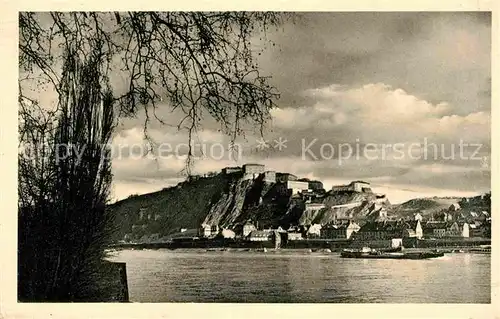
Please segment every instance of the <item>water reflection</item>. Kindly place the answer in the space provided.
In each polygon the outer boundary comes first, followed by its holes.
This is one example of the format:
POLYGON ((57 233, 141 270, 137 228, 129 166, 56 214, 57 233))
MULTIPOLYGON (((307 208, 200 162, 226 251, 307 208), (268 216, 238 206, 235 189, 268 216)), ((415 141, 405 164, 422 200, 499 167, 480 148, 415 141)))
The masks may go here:
POLYGON ((471 261, 471 255, 469 254, 464 254, 463 257, 464 264, 467 266, 469 266, 471 261))

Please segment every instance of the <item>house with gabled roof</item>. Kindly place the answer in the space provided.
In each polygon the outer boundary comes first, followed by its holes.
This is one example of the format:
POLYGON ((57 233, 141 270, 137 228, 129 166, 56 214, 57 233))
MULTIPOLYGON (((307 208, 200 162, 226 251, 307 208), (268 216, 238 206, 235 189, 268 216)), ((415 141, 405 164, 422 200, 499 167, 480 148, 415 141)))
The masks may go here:
POLYGON ((468 223, 463 221, 459 222, 450 221, 442 222, 434 222, 428 221, 430 222, 425 223, 423 228, 424 230, 424 238, 432 238, 455 237, 470 237, 470 228, 468 223))
POLYGON ((460 237, 466 238, 470 237, 470 228, 468 223, 466 222, 457 222, 458 227, 458 231, 457 235, 459 234, 460 237))
POLYGON ((321 235, 322 224, 313 224, 308 227, 306 234, 308 238, 313 238, 322 236, 321 235))
POLYGON ((445 221, 427 221, 429 222, 425 223, 423 229, 425 238, 441 238, 446 236, 446 232, 448 228, 450 223, 445 221))
POLYGON ((273 232, 269 230, 253 230, 248 236, 248 240, 253 241, 271 241, 273 237, 273 232))
POLYGON ((383 221, 371 221, 364 224, 356 234, 355 239, 362 240, 384 240, 407 237, 414 237, 421 238, 423 234, 421 224, 419 220, 413 221, 403 221, 385 220, 383 221))
POLYGON ((350 221, 344 221, 337 223, 328 224, 322 227, 320 231, 320 237, 324 239, 350 239, 354 233, 356 233, 361 228, 358 224, 354 222, 349 220, 350 221))
POLYGON ((420 213, 416 213, 415 215, 414 213, 413 219, 415 220, 419 220, 421 222, 423 221, 423 217, 420 213))

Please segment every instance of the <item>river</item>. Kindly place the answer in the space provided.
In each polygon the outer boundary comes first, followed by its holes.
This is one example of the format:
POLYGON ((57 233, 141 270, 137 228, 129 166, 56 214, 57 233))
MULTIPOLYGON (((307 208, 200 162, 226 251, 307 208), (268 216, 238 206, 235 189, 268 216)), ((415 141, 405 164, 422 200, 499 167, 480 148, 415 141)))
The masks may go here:
POLYGON ((304 251, 258 252, 208 252, 201 250, 172 251, 168 250, 124 250, 114 252, 110 260, 126 262, 130 302, 208 302, 289 303, 480 303, 490 303, 490 277, 491 255, 461 253, 447 254, 443 257, 427 260, 402 260, 348 259, 340 258, 338 253, 308 253, 304 251))

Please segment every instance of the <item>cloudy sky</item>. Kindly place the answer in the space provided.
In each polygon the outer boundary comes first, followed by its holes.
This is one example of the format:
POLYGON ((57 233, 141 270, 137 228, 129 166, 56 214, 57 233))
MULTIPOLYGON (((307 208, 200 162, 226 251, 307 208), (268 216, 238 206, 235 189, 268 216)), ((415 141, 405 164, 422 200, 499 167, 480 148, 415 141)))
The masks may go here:
MULTIPOLYGON (((250 128, 230 149, 228 138, 220 133, 213 121, 207 120, 195 141, 205 156, 195 161, 194 172, 203 173, 249 162, 264 163, 270 170, 285 171, 298 175, 322 180, 326 187, 360 179, 370 182, 375 191, 387 194, 394 203, 421 196, 473 195, 490 189, 490 81, 491 21, 488 13, 309 13, 267 35, 276 45, 265 47, 259 61, 263 74, 270 75, 281 96, 262 137, 250 128)), ((129 195, 149 192, 173 185, 183 179, 184 156, 141 157, 123 154, 113 161, 114 181, 113 200, 125 198, 129 195)), ((187 132, 179 132, 171 127, 152 122, 149 132, 155 141, 180 154, 186 151, 187 132)), ((143 113, 138 118, 123 121, 113 141, 116 146, 141 144, 143 140, 143 113)), ((175 125, 181 115, 172 113, 166 105, 159 114, 175 125)), ((261 49, 261 43, 257 40, 254 47, 261 49)))

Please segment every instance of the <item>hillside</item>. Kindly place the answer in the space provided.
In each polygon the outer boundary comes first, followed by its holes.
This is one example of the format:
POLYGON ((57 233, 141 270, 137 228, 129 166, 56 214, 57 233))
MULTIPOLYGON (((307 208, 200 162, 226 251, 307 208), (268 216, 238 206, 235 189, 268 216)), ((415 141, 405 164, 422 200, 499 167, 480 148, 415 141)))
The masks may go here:
POLYGON ((116 212, 116 222, 118 230, 116 235, 120 240, 126 234, 134 233, 137 237, 146 234, 160 233, 160 236, 178 231, 181 228, 196 228, 202 223, 206 216, 206 207, 210 205, 221 197, 224 191, 228 186, 228 181, 219 175, 218 176, 180 183, 176 187, 167 188, 157 192, 141 195, 135 195, 110 205, 109 208, 116 212))
POLYGON ((177 233, 182 229, 197 229, 203 224, 216 225, 220 227, 237 228, 249 220, 261 227, 280 227, 287 228, 292 225, 319 223, 326 224, 337 218, 363 218, 387 205, 388 201, 379 205, 375 194, 350 192, 328 193, 314 202, 326 205, 324 210, 312 212, 306 209, 307 204, 303 198, 292 197, 292 192, 283 183, 269 182, 264 179, 264 173, 250 180, 237 173, 226 174, 222 173, 211 177, 204 177, 180 183, 174 187, 164 189, 158 192, 142 195, 132 196, 109 206, 116 214, 117 229, 116 240, 120 240, 126 237, 138 239, 145 235, 149 236, 154 235, 159 238, 177 233))
POLYGON ((389 199, 384 198, 380 199, 373 193, 342 192, 334 193, 330 192, 319 202, 325 205, 325 208, 318 211, 311 211, 305 210, 300 217, 300 224, 327 224, 332 222, 336 219, 375 219, 379 217, 378 213, 382 209, 387 209, 390 205, 389 199))
POLYGON ((155 234, 161 237, 178 232, 182 229, 197 229, 203 223, 225 227, 231 227, 244 224, 247 220, 258 221, 261 226, 274 226, 297 221, 298 217, 293 217, 293 208, 290 212, 291 195, 281 184, 265 182, 261 176, 255 179, 244 179, 238 174, 219 174, 211 177, 205 177, 180 183, 176 186, 164 189, 158 192, 142 195, 132 196, 109 206, 116 214, 117 233, 116 239, 123 239, 126 234, 135 238, 155 234))
POLYGON ((420 198, 412 199, 406 202, 396 205, 391 206, 390 210, 390 214, 398 217, 403 218, 412 217, 414 214, 419 213, 425 218, 429 218, 434 214, 441 211, 449 208, 452 204, 456 204, 462 199, 455 197, 448 197, 444 198, 440 197, 432 197, 430 198, 420 198))
POLYGON ((286 184, 266 178, 264 173, 255 174, 251 177, 242 173, 235 172, 226 174, 222 173, 209 177, 201 177, 192 179, 154 193, 132 196, 109 206, 116 214, 117 233, 115 239, 139 239, 143 237, 156 238, 193 235, 202 224, 215 225, 224 228, 237 229, 249 220, 261 228, 276 228, 280 226, 285 229, 293 225, 327 224, 339 219, 351 219, 359 221, 386 219, 413 218, 413 214, 420 213, 425 219, 429 219, 436 214, 449 209, 452 204, 458 204, 459 208, 454 214, 466 214, 472 212, 490 212, 490 197, 485 195, 466 199, 448 197, 444 198, 437 197, 413 199, 402 204, 391 205, 387 197, 370 192, 346 191, 313 192, 313 198, 306 195, 292 196, 292 190, 287 188, 286 184))
POLYGON ((491 212, 491 203, 489 194, 483 195, 469 198, 451 197, 442 197, 420 198, 410 200, 400 204, 391 206, 389 210, 390 214, 399 218, 412 217, 414 214, 419 213, 426 219, 427 219, 436 214, 443 211, 449 211, 451 206, 455 204, 457 208, 457 213, 466 213, 482 211, 491 212))

